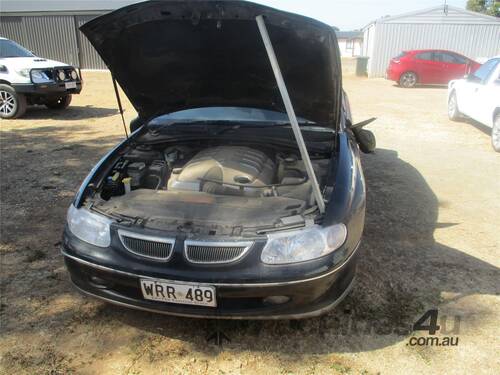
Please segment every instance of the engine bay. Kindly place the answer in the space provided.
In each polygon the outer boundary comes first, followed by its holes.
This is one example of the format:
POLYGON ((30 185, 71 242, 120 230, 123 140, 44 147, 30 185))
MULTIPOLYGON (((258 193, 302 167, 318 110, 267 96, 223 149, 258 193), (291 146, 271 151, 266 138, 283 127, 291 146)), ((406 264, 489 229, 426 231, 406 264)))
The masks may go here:
MULTIPOLYGON (((315 208, 311 185, 303 162, 296 151, 282 151, 258 145, 201 145, 196 143, 175 145, 137 145, 123 154, 115 164, 95 196, 93 207, 107 214, 130 218, 139 218, 153 228, 183 227, 187 224, 191 227, 217 227, 216 231, 234 235, 234 227, 254 228, 290 224, 306 213, 314 213, 315 208)), ((323 186, 328 173, 330 160, 320 155, 311 160, 319 183, 323 186)))

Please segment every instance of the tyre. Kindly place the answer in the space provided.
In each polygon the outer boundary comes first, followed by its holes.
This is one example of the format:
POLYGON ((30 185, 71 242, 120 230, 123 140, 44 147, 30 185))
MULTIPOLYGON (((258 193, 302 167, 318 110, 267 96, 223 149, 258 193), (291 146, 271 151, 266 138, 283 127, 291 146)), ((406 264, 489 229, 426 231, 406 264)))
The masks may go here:
POLYGON ((461 114, 459 110, 458 105, 457 99, 455 91, 453 91, 450 96, 448 102, 448 116, 450 120, 455 121, 459 120, 461 116, 461 114))
POLYGON ((49 101, 45 104, 47 108, 59 110, 67 108, 70 104, 72 99, 72 95, 66 95, 49 101))
POLYGON ((9 119, 18 118, 22 116, 26 112, 27 106, 27 102, 26 97, 22 94, 18 94, 10 85, 4 84, 0 84, 0 118, 5 119, 9 119))
POLYGON ((493 147, 496 152, 500 152, 500 113, 497 113, 495 116, 492 129, 491 138, 492 145, 493 147))
POLYGON ((406 72, 401 75, 401 76, 399 80, 399 85, 402 87, 407 88, 411 88, 415 87, 418 81, 417 75, 413 72, 406 72))

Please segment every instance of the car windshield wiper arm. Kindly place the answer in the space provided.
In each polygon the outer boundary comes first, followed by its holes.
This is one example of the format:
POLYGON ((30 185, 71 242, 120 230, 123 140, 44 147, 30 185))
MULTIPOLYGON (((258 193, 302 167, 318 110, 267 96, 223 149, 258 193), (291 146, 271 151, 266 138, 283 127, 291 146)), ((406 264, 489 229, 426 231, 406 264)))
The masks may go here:
MULTIPOLYGON (((291 124, 288 122, 281 122, 277 123, 257 123, 244 123, 238 124, 228 125, 219 130, 214 132, 215 135, 219 135, 231 130, 235 130, 243 128, 247 128, 247 129, 251 128, 270 129, 276 128, 291 127, 291 124)), ((299 122, 299 126, 310 126, 315 124, 311 122, 299 122)))
MULTIPOLYGON (((249 121, 227 120, 171 120, 163 124, 156 124, 160 126, 164 125, 171 127, 180 132, 189 132, 193 131, 198 132, 200 131, 200 126, 206 128, 207 132, 217 135, 233 130, 249 128, 270 129, 281 127, 291 127, 290 122, 286 121, 281 122, 271 121, 249 121)), ((300 126, 317 126, 316 123, 307 120, 298 122, 300 126)))

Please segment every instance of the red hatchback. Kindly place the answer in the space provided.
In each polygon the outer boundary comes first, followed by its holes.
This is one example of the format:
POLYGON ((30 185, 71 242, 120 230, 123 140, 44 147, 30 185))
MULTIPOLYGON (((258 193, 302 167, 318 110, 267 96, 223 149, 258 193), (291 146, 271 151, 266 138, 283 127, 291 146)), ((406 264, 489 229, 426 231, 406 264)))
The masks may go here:
POLYGON ((461 78, 465 75, 474 72, 482 65, 466 57, 451 51, 439 50, 413 50, 411 51, 406 51, 391 59, 389 66, 386 73, 386 78, 398 82, 400 86, 407 88, 412 87, 418 84, 448 84, 450 80, 461 78))

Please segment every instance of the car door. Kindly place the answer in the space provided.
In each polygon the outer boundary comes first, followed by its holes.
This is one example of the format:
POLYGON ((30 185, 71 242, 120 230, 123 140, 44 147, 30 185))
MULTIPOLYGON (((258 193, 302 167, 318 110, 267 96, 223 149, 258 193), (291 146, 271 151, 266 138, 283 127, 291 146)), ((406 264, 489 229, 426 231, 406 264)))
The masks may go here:
POLYGON ((471 109, 473 113, 472 115, 475 120, 489 127, 493 127, 493 115, 494 109, 500 107, 500 59, 493 59, 497 62, 491 65, 491 69, 489 75, 481 83, 475 92, 476 98, 475 105, 475 109, 471 109))
POLYGON ((444 51, 434 51, 434 59, 439 66, 439 71, 437 75, 434 83, 439 84, 447 84, 450 80, 454 79, 461 78, 465 75, 466 69, 466 60, 464 59, 459 60, 455 55, 444 51))
POLYGON ((446 80, 445 84, 454 79, 459 79, 464 77, 468 72, 468 62, 466 58, 460 55, 450 52, 441 52, 442 58, 445 65, 446 70, 444 76, 446 80))
POLYGON ((417 53, 414 57, 414 70, 418 77, 418 82, 421 84, 430 84, 434 83, 437 75, 439 75, 439 66, 433 59, 433 51, 427 51, 425 52, 417 53))
POLYGON ((491 100, 498 100, 494 92, 496 87, 493 80, 490 85, 490 79, 495 71, 500 61, 500 59, 491 59, 484 64, 473 74, 469 75, 465 83, 457 92, 458 105, 461 112, 481 123, 488 125, 488 119, 491 114, 487 114, 487 109, 491 104, 491 100))

